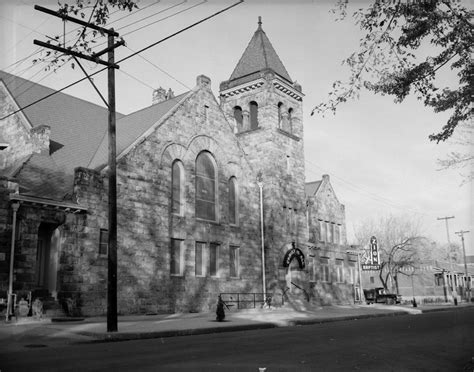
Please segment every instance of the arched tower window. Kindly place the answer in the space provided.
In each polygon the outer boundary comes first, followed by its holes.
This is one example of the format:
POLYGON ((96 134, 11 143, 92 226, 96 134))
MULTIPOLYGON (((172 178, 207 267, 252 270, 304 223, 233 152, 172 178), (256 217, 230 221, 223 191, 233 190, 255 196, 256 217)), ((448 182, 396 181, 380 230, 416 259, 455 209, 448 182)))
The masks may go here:
POLYGON ((288 132, 292 133, 293 131, 293 125, 292 118, 293 112, 293 108, 289 108, 288 111, 288 132))
POLYGON ((214 221, 216 220, 217 192, 217 174, 216 169, 217 169, 215 161, 211 154, 207 152, 201 152, 196 159, 196 172, 195 177, 196 195, 195 214, 197 218, 214 221))
POLYGON ((233 113, 236 124, 237 130, 237 132, 241 132, 242 131, 243 123, 243 119, 242 108, 239 106, 235 106, 233 110, 233 113))
POLYGON ((184 187, 184 168, 182 162, 177 160, 172 163, 172 196, 171 201, 172 207, 171 209, 174 214, 183 215, 184 187))
POLYGON ((258 104, 254 101, 253 101, 249 103, 250 124, 250 128, 251 130, 259 128, 258 127, 258 104))
POLYGON ((278 127, 281 128, 282 126, 282 117, 283 103, 281 102, 279 102, 277 106, 278 108, 278 127))
POLYGON ((235 177, 231 177, 228 184, 229 188, 228 203, 229 201, 228 209, 229 207, 229 223, 234 225, 238 223, 238 211, 237 186, 237 182, 235 177))

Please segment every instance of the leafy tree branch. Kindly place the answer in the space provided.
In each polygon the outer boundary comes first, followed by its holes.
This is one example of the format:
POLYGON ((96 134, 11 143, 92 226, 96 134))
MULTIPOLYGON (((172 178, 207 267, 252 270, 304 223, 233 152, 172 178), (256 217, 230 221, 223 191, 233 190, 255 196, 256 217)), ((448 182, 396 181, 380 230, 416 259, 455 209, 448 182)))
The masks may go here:
MULTIPOLYGON (((335 81, 327 100, 315 106, 310 114, 331 112, 335 113, 338 106, 350 99, 358 98, 360 90, 364 88, 377 94, 394 96, 396 103, 402 102, 408 95, 413 94, 427 106, 438 112, 449 111, 451 116, 439 132, 429 136, 430 140, 438 142, 443 141, 452 136, 458 125, 467 121, 472 117, 473 65, 471 56, 474 39, 472 21, 473 13, 460 3, 440 0, 411 2, 399 1, 377 1, 365 9, 358 9, 352 16, 354 22, 362 30, 364 35, 359 42, 359 49, 342 62, 350 68, 350 76, 347 82, 335 81), (440 86, 439 71, 448 66, 458 75, 454 87, 440 86), (427 50, 429 55, 425 56, 427 50)), ((340 20, 347 18, 348 5, 347 1, 339 0, 333 13, 340 14, 340 20)))

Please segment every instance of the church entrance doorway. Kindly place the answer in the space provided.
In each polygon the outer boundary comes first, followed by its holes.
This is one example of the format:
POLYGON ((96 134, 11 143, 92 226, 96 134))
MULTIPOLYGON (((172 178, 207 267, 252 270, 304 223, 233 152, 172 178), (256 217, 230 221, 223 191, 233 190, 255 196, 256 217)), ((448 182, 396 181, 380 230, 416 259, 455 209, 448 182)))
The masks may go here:
POLYGON ((296 248, 295 243, 292 243, 292 248, 287 251, 284 256, 283 261, 283 266, 287 268, 286 277, 286 285, 289 289, 290 293, 300 293, 303 291, 305 280, 305 275, 304 271, 305 265, 305 258, 303 253, 300 249, 296 248))

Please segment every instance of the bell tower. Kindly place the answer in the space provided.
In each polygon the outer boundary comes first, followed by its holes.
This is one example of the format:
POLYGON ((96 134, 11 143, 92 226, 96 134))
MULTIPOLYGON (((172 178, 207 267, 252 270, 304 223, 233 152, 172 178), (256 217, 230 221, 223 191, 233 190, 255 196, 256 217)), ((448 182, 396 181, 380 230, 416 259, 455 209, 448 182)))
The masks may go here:
POLYGON ((220 93, 221 107, 229 121, 234 127, 234 132, 246 155, 247 160, 255 178, 255 185, 259 180, 263 185, 263 192, 267 286, 276 288, 282 281, 278 273, 283 271, 283 257, 290 247, 300 247, 300 243, 307 241, 307 232, 305 218, 305 175, 303 137, 302 104, 303 95, 301 85, 293 81, 263 29, 261 17, 258 17, 258 27, 228 80, 220 83, 220 93))

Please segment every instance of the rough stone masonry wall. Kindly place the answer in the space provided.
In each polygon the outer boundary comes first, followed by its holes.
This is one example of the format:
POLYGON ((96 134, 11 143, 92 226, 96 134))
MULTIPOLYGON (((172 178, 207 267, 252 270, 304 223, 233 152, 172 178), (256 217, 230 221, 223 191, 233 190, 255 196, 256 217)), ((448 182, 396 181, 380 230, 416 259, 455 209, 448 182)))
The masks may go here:
POLYGON ((273 87, 273 76, 268 75, 263 87, 226 98, 222 98, 222 103, 227 116, 232 119, 232 111, 234 106, 247 107, 249 101, 256 101, 258 105, 258 115, 259 129, 238 134, 238 138, 245 151, 255 173, 261 173, 263 183, 265 231, 265 244, 267 276, 267 285, 269 292, 280 292, 286 286, 285 277, 280 274, 286 270, 282 266, 284 253, 291 247, 291 242, 295 241, 307 258, 309 253, 304 245, 298 243, 307 242, 307 232, 305 218, 305 204, 304 185, 305 181, 302 117, 302 103, 291 98, 273 87), (278 115, 278 102, 283 102, 286 109, 293 108, 293 133, 283 132, 280 127, 278 115))
POLYGON ((324 174, 321 186, 316 196, 312 196, 308 197, 308 220, 309 240, 317 249, 313 250, 313 256, 310 262, 310 268, 315 272, 312 276, 311 290, 314 301, 321 304, 350 303, 354 301, 354 286, 349 277, 349 267, 352 266, 357 274, 357 263, 354 256, 347 254, 348 247, 346 241, 345 208, 337 199, 329 182, 329 177, 324 174), (336 243, 322 241, 319 220, 325 221, 329 221, 340 225, 341 243, 336 243), (329 282, 323 282, 322 275, 321 258, 328 260, 329 272, 329 282), (336 282, 336 261, 343 261, 343 282, 336 282))
MULTIPOLYGON (((258 191, 248 185, 249 172, 243 163, 231 129, 223 117, 209 89, 202 87, 154 132, 118 162, 118 263, 119 313, 191 311, 207 310, 215 304, 217 296, 220 292, 260 291, 257 279, 260 274, 258 248, 258 191), (203 150, 209 150, 217 161, 219 173, 219 221, 215 223, 198 221, 194 217, 194 165, 197 154, 203 150), (194 247, 196 241, 220 243, 220 270, 218 278, 205 277, 197 279, 194 273, 194 247), (171 184, 171 163, 178 158, 183 162, 185 170, 185 211, 183 216, 171 216, 170 210, 171 184), (240 210, 240 224, 236 227, 227 223, 227 182, 230 176, 236 176, 239 184, 240 210), (183 239, 185 262, 183 276, 170 276, 170 238, 183 239), (229 244, 240 246, 241 250, 241 279, 230 278, 228 272, 229 244)), ((102 175, 92 174, 89 181, 77 186, 76 190, 81 203, 87 204, 92 209, 87 218, 88 239, 83 242, 83 252, 90 266, 105 268, 97 258, 99 229, 107 228, 106 195, 107 185, 102 175)), ((90 292, 98 294, 103 288, 98 272, 87 275, 97 282, 90 292)), ((97 310, 101 300, 91 298, 84 312, 97 310)))

